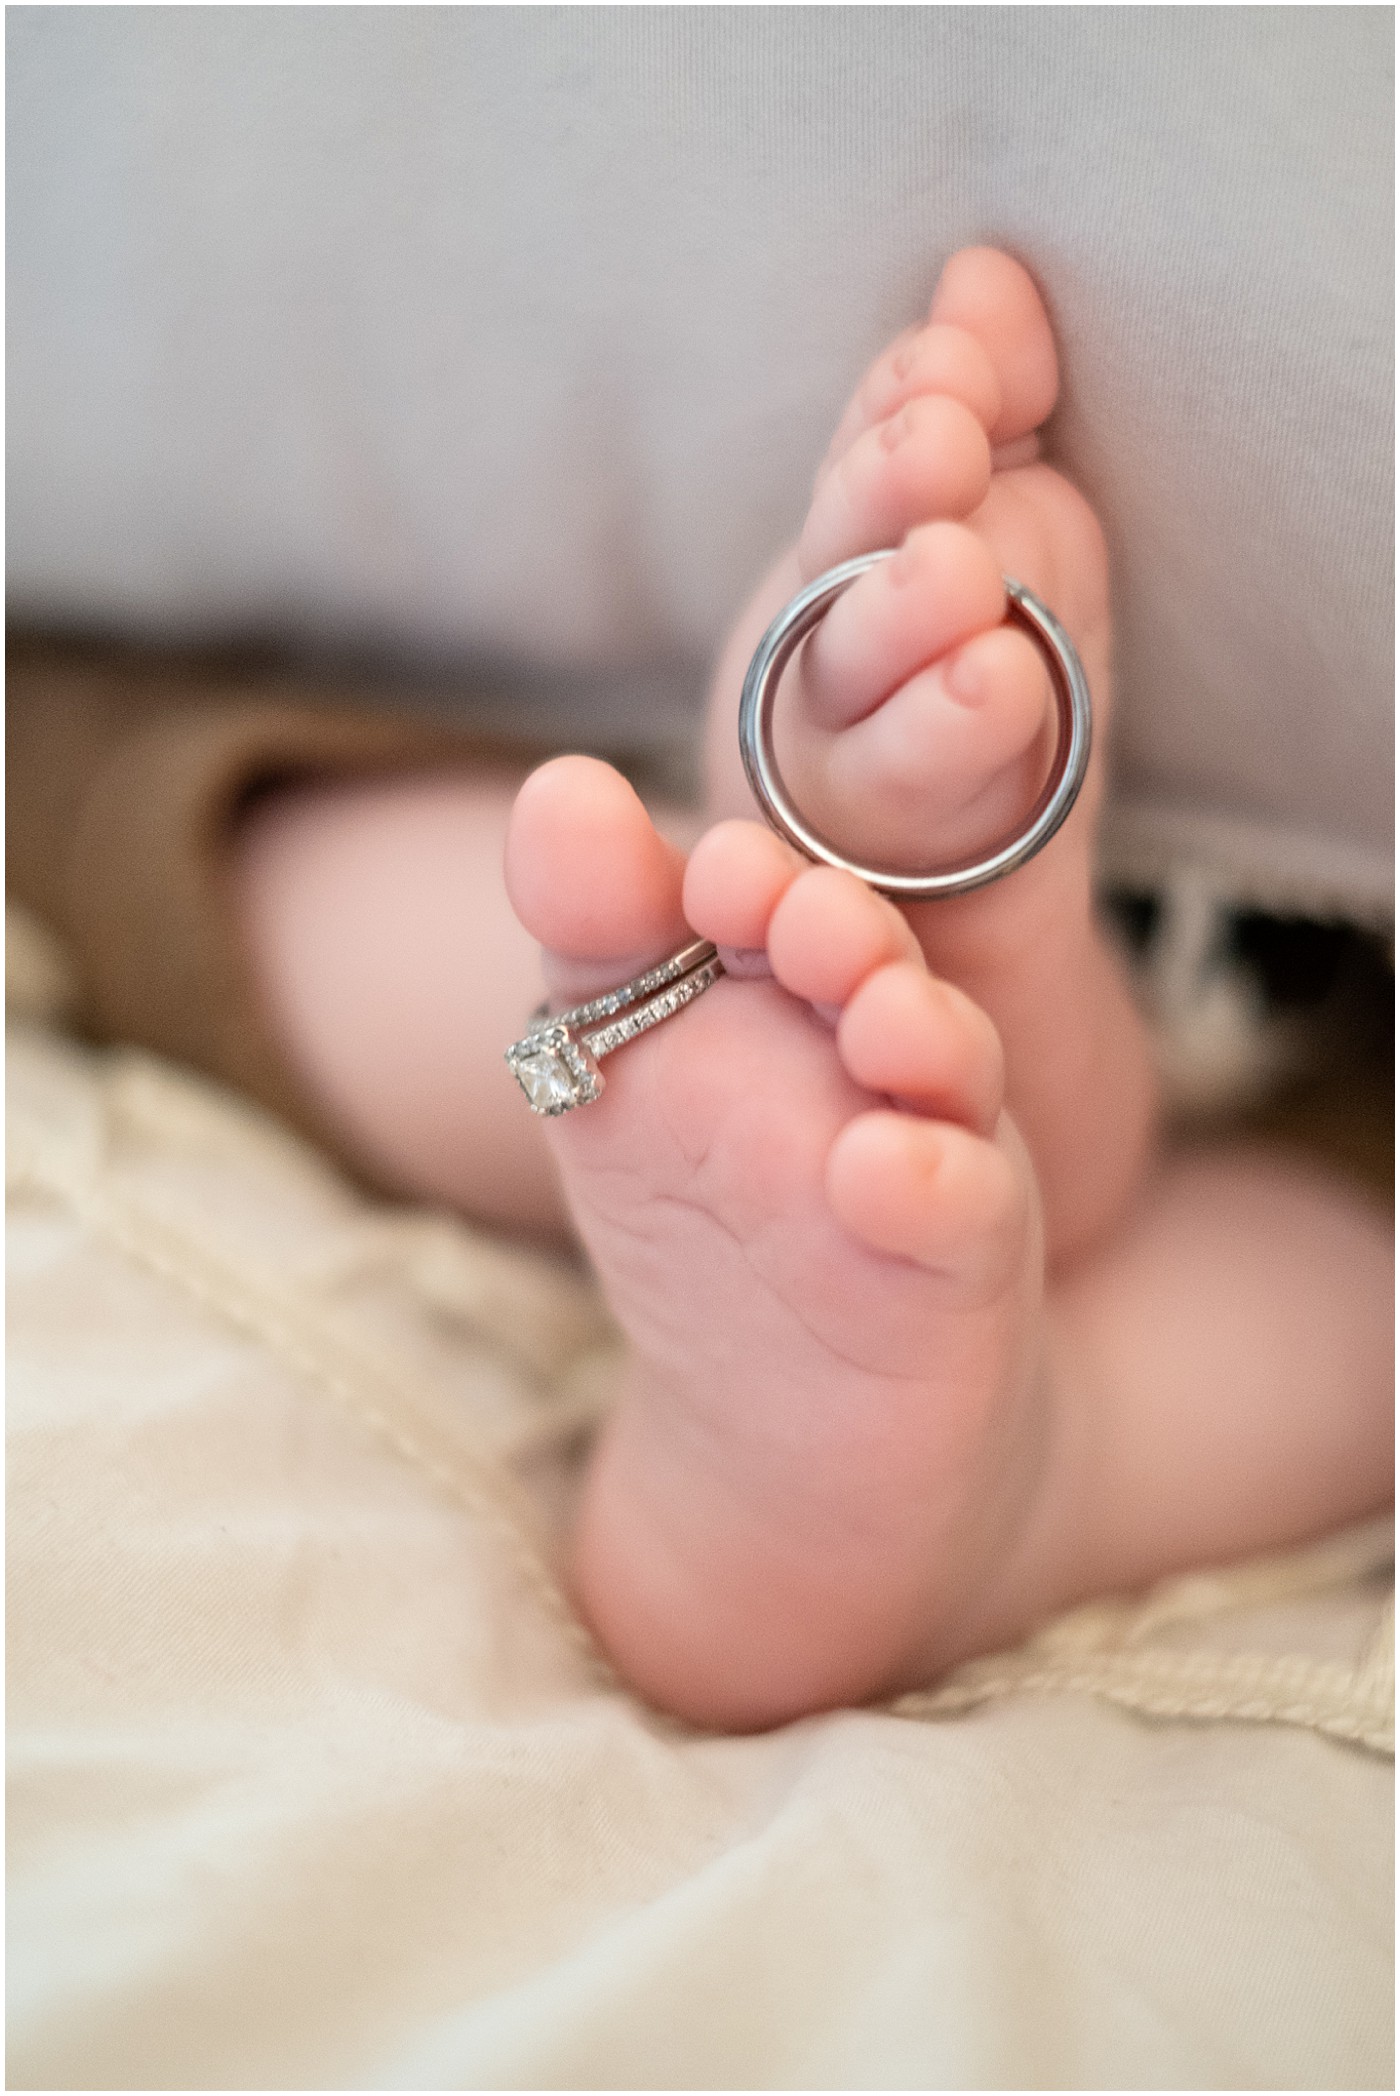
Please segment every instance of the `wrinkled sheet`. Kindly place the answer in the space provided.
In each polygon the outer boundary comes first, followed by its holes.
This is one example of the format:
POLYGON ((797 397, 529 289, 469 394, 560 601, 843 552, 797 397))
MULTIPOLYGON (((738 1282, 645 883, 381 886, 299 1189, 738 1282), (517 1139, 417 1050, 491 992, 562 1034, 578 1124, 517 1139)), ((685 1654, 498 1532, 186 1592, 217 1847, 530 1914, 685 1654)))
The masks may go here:
POLYGON ((1361 2088, 1391 2086, 1391 1662, 1383 1527, 1061 1619, 1028 1648, 968 1667, 925 1697, 807 1720, 758 1739, 707 1737, 656 1718, 616 1686, 567 1606, 554 1567, 582 1435, 608 1397, 617 1344, 589 1284, 572 1269, 423 1212, 370 1207, 306 1148, 235 1100, 136 1055, 93 1053, 32 1022, 11 1036, 9 1303, 10 2087, 1361 2088))

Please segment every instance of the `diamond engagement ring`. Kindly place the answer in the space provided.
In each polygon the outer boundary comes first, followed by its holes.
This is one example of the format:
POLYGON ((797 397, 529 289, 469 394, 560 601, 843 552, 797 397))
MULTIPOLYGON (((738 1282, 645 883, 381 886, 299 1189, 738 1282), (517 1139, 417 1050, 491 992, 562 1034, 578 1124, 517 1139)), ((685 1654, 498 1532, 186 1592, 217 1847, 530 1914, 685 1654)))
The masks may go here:
POLYGON ((601 1058, 675 1013, 711 986, 724 971, 713 943, 699 939, 623 985, 555 1016, 543 1005, 532 1018, 526 1035, 505 1050, 505 1058, 535 1114, 554 1117, 598 1099, 606 1083, 597 1065, 601 1058))
POLYGON ((1091 743, 1091 708, 1087 681, 1070 637, 1046 606, 1025 587, 1005 577, 1008 621, 1027 632, 1045 658, 1055 692, 1059 733, 1050 773, 1022 828, 975 861, 917 873, 860 864, 844 855, 806 821, 791 799, 779 772, 774 747, 773 708, 782 671, 808 632, 819 622, 836 598, 861 574, 894 554, 891 547, 862 555, 826 572, 790 601, 761 639, 745 677, 739 712, 739 747, 751 789, 772 826, 806 856, 850 872, 876 890, 899 900, 928 900, 965 893, 997 879, 1023 864, 1046 844, 1067 817, 1086 775, 1091 743))

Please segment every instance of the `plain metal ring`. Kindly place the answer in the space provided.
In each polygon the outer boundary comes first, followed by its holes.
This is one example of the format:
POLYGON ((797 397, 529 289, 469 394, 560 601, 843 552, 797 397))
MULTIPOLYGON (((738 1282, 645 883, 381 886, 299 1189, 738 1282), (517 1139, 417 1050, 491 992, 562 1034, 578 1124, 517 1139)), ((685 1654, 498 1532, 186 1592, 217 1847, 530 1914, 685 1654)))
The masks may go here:
POLYGON ((781 674, 798 646, 835 600, 858 576, 894 554, 892 547, 862 555, 826 572, 790 601, 768 629, 755 652, 745 677, 739 708, 739 748, 751 789, 772 826, 806 856, 850 872, 881 893, 903 900, 929 900, 963 894, 997 880, 1025 863, 1046 844, 1065 820, 1082 786, 1089 760, 1092 728, 1089 688, 1077 652, 1061 624, 1032 591, 1005 577, 1009 620, 1027 632, 1044 654, 1055 692, 1059 724, 1056 754, 1049 776, 1023 828, 979 860, 941 870, 911 873, 863 865, 843 854, 807 822, 790 797, 777 767, 773 734, 774 701, 781 674))

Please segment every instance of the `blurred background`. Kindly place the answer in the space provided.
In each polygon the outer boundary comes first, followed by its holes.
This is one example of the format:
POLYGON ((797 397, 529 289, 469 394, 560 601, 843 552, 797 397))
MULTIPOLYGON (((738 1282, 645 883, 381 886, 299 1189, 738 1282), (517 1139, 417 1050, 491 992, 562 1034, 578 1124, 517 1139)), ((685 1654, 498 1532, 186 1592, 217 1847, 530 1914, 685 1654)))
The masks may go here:
POLYGON ((1203 1110, 1261 1095, 1298 1067, 1297 1013, 1359 1068, 1386 1000, 1391 893, 1392 20, 1381 7, 289 8, 16 7, 8 10, 9 620, 16 653, 161 675, 295 681, 300 690, 440 713, 622 756, 684 786, 707 664, 752 579, 799 524, 812 471, 845 395, 876 348, 924 307, 946 253, 972 240, 1011 248, 1044 285, 1062 342, 1066 385, 1049 448, 1100 509, 1116 567, 1120 694, 1105 872, 1157 1003, 1181 1098, 1203 1110))

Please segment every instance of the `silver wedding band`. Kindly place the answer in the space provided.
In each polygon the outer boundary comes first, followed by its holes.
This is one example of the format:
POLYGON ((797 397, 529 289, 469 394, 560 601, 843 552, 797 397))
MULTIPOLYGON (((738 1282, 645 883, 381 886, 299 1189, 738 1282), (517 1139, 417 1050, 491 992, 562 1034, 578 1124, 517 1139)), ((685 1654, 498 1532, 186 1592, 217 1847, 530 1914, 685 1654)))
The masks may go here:
POLYGON ((1089 689, 1077 652, 1060 622, 1030 590, 1005 577, 1009 621, 1029 634, 1046 660, 1055 694, 1058 720, 1057 748, 1048 778, 1022 828, 974 861, 913 873, 854 861, 813 828, 792 800, 779 771, 774 748, 773 708, 781 674, 797 648, 841 593, 862 574, 894 554, 891 548, 865 554, 827 571, 790 601, 765 633, 748 667, 739 704, 739 741, 742 760, 753 793, 770 824, 805 856, 851 873, 876 890, 899 900, 931 900, 967 893, 1005 876, 1039 852, 1064 822, 1082 786, 1089 760, 1092 727, 1089 689))
POLYGON ((526 1035, 505 1050, 505 1058, 534 1112, 551 1118, 597 1099, 606 1083, 597 1064, 603 1057, 677 1012, 708 988, 725 972, 713 943, 697 939, 627 983, 553 1016, 544 1005, 533 1015, 526 1035))

